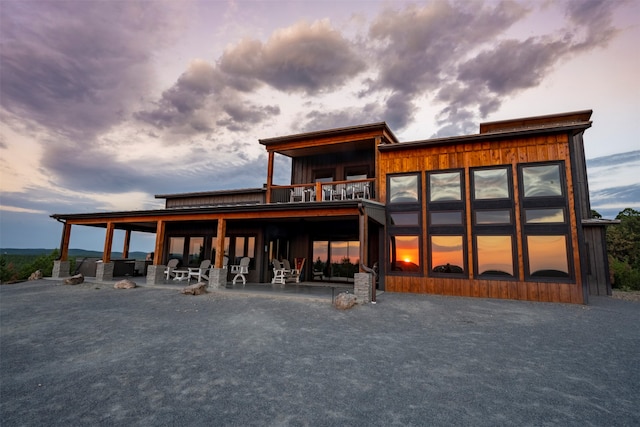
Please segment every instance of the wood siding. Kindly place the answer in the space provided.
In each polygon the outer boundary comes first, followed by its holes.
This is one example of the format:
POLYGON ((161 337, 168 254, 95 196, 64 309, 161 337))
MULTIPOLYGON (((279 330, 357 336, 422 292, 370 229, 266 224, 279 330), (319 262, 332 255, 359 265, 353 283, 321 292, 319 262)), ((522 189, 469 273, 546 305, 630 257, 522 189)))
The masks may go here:
POLYGON ((346 176, 351 168, 358 168, 362 166, 366 167, 368 170, 369 177, 373 177, 375 170, 375 154, 374 150, 363 151, 358 151, 346 152, 296 158, 292 158, 292 171, 291 184, 305 184, 314 182, 314 175, 315 171, 327 171, 331 170, 335 173, 333 177, 334 181, 339 181, 346 180, 346 176))
POLYGON ((172 198, 166 200, 166 208, 181 208, 205 206, 227 205, 252 204, 265 203, 265 197, 264 193, 248 193, 246 194, 232 194, 214 195, 196 196, 180 198, 172 198))
MULTIPOLYGON (((423 249, 422 262, 424 274, 419 276, 386 275, 385 290, 395 292, 428 293, 446 295, 575 303, 585 303, 583 295, 578 235, 577 230, 578 224, 575 212, 573 178, 569 147, 570 139, 568 134, 562 133, 517 139, 449 145, 414 147, 410 150, 393 150, 380 152, 378 174, 379 184, 378 199, 386 202, 386 175, 398 173, 420 172, 423 180, 422 195, 423 220, 422 229, 427 230, 426 190, 425 171, 464 169, 467 213, 467 247, 472 248, 472 235, 469 169, 478 167, 510 165, 513 176, 514 192, 518 277, 514 280, 494 280, 476 279, 473 275, 473 250, 468 250, 467 269, 469 273, 467 278, 436 278, 427 276, 428 254, 423 249), (574 283, 562 283, 525 281, 522 234, 518 181, 518 165, 524 163, 545 162, 550 161, 564 161, 567 184, 568 216, 572 253, 569 254, 573 267, 574 283)), ((423 231, 422 246, 426 248, 426 231, 423 231)))

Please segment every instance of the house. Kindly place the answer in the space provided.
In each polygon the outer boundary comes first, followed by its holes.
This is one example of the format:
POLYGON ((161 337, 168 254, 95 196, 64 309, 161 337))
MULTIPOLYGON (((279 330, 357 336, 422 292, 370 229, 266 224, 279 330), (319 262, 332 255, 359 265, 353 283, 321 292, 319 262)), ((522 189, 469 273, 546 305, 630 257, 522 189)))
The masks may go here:
POLYGON ((98 276, 109 279, 112 273, 111 247, 114 229, 126 230, 124 255, 126 259, 131 230, 156 234, 153 264, 148 267, 147 283, 161 283, 168 260, 177 257, 184 267, 197 265, 204 259, 212 259, 211 284, 227 283, 227 270, 222 268, 225 257, 234 265, 243 257, 250 257, 248 282, 270 283, 274 275, 272 260, 305 261, 301 274, 301 281, 349 281, 375 267, 378 273, 375 288, 386 291, 576 303, 587 303, 589 295, 611 294, 604 236, 605 222, 592 220, 582 135, 591 125, 591 110, 483 123, 478 134, 404 142, 400 142, 384 122, 263 139, 259 141, 268 152, 267 182, 262 188, 160 195, 155 197, 165 200, 165 209, 155 210, 78 214, 56 214, 51 216, 64 224, 60 259, 55 267, 54 275, 68 275, 68 246, 72 225, 106 227, 103 262, 98 265, 98 276), (274 185, 273 178, 275 154, 291 159, 291 185, 274 185))

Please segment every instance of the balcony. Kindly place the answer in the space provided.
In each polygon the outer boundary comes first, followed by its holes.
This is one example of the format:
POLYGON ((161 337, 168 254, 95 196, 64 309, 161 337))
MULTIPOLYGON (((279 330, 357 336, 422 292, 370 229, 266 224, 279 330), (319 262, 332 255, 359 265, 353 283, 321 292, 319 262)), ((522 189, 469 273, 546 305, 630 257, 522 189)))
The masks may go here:
POLYGON ((375 198, 374 184, 375 179, 371 178, 370 179, 343 181, 320 182, 308 184, 304 184, 280 186, 271 186, 271 203, 290 203, 313 202, 323 202, 339 200, 347 200, 370 199, 375 198))

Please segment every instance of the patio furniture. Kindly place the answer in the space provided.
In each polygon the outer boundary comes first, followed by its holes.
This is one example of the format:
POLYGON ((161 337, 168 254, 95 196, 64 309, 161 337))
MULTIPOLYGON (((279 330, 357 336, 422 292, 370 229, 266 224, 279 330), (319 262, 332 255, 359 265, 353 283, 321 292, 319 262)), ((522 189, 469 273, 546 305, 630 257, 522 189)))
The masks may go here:
POLYGON ((167 281, 170 277, 175 276, 174 272, 178 265, 179 261, 178 259, 170 259, 167 264, 167 266, 164 272, 167 281))
POLYGON ((192 277, 196 278, 198 282, 204 281, 203 279, 208 281, 209 279, 208 275, 208 271, 211 265, 211 260, 203 260, 198 268, 192 268, 194 267, 188 269, 189 273, 188 276, 189 282, 192 277))
POLYGON ((189 280, 189 270, 173 270, 174 277, 173 280, 178 281, 189 280))
POLYGON ((285 271, 288 271, 285 275, 287 279, 291 280, 295 280, 296 284, 300 282, 300 277, 302 269, 305 259, 303 258, 295 258, 295 268, 291 268, 290 262, 286 259, 283 259, 282 263, 285 271))
POLYGON ((279 284, 284 285, 286 281, 287 276, 290 272, 290 269, 286 269, 281 262, 276 259, 272 260, 274 276, 272 280, 272 284, 279 284))
POLYGON ((241 260, 239 265, 231 265, 231 273, 235 275, 232 282, 235 286, 237 278, 242 278, 243 286, 246 285, 246 279, 245 274, 248 274, 248 269, 250 262, 250 257, 243 257, 241 260))
POLYGON ((302 187, 295 187, 291 189, 290 194, 290 202, 302 202, 306 201, 306 190, 302 187))

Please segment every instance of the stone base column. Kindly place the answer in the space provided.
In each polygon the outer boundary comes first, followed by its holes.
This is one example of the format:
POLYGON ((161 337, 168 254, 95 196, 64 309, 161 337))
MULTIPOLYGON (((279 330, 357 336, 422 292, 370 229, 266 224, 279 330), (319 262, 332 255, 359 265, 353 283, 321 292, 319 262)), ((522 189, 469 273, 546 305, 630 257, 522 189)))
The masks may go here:
POLYGON ((227 268, 211 268, 209 276, 209 282, 208 287, 214 289, 218 289, 226 287, 227 281, 227 275, 228 271, 227 268))
POLYGON ((111 262, 107 263, 102 262, 98 262, 96 265, 96 280, 101 281, 109 281, 113 280, 114 265, 115 264, 111 262))
POLYGON ((165 279, 165 275, 166 265, 149 265, 147 269, 146 282, 147 285, 155 285, 163 283, 165 279))
POLYGON ((354 278, 354 293, 359 304, 366 304, 371 303, 372 297, 372 275, 369 273, 355 273, 354 278))
POLYGON ((52 274, 52 278, 65 278, 70 276, 69 271, 70 273, 70 261, 65 261, 55 260, 53 264, 52 274))

